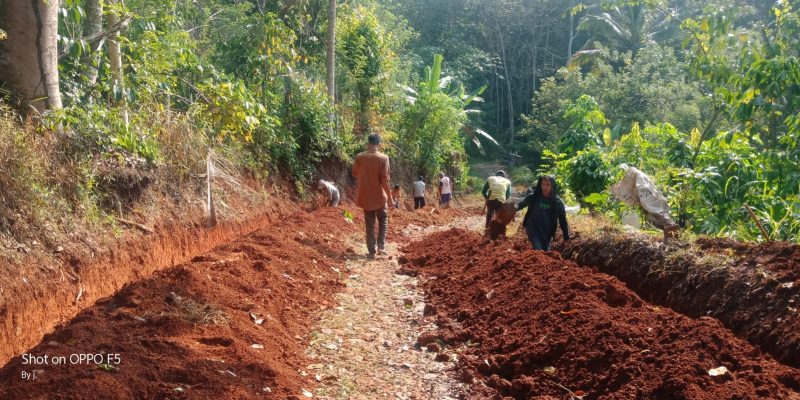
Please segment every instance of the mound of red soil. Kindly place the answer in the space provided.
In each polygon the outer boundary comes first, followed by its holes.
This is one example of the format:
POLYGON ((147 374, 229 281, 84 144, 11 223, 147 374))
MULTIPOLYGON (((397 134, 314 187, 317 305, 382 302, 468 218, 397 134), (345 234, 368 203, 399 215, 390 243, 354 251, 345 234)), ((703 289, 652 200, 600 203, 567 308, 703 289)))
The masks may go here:
POLYGON ((129 285, 112 297, 103 299, 81 313, 65 326, 46 336, 40 344, 26 353, 38 356, 66 356, 67 365, 24 365, 22 356, 16 357, 0 371, 0 399, 52 398, 85 399, 154 399, 158 398, 233 399, 302 397, 301 388, 312 388, 312 380, 299 374, 308 364, 304 352, 315 312, 333 304, 332 294, 341 287, 338 269, 342 268, 345 254, 354 250, 345 247, 343 239, 363 226, 359 216, 352 224, 344 220, 340 209, 326 208, 311 214, 300 214, 185 263, 129 285), (104 362, 72 365, 70 357, 79 354, 100 354, 104 362), (37 372, 36 380, 21 380, 22 372, 37 372))
MULTIPOLYGON (((642 300, 617 279, 562 260, 558 254, 532 251, 524 241, 494 242, 469 232, 455 229, 436 234, 406 247, 401 262, 422 276, 422 284, 429 297, 428 314, 434 314, 440 329, 432 340, 441 339, 446 345, 462 347, 459 367, 463 380, 476 382, 468 397, 481 399, 508 396, 518 399, 539 398, 568 398, 568 390, 587 399, 800 399, 800 371, 780 364, 745 341, 737 338, 713 318, 692 319, 665 308, 654 307, 642 300), (729 372, 717 377, 709 376, 709 370, 724 366, 729 372)), ((431 342, 430 338, 421 338, 421 342, 431 342)))
POLYGON ((481 208, 476 206, 442 208, 426 206, 416 210, 391 209, 389 215, 389 240, 403 240, 402 230, 409 225, 415 225, 421 227, 426 227, 436 225, 443 225, 457 218, 480 214, 481 208))
POLYGON ((170 214, 167 210, 173 210, 173 204, 160 209, 161 214, 151 214, 146 218, 154 229, 154 233, 142 234, 135 228, 124 231, 121 237, 111 236, 107 230, 105 237, 99 237, 100 233, 86 231, 87 227, 78 225, 77 232, 71 232, 63 244, 63 251, 46 257, 35 255, 41 251, 34 251, 29 258, 20 259, 18 264, 4 262, 11 254, 0 254, 0 365, 6 364, 13 356, 37 344, 44 335, 74 317, 82 310, 101 298, 109 296, 121 289, 124 285, 150 275, 154 272, 189 260, 191 256, 209 251, 219 245, 271 225, 273 221, 297 211, 297 204, 278 197, 273 198, 265 204, 254 205, 234 197, 226 199, 228 207, 218 209, 220 223, 212 229, 206 229, 198 219, 201 211, 188 209, 170 214))
POLYGON ((800 368, 800 250, 800 246, 785 243, 749 244, 722 239, 701 239, 696 242, 700 251, 686 242, 667 246, 641 235, 623 234, 610 230, 601 235, 578 237, 558 249, 566 256, 581 264, 618 277, 647 301, 669 307, 693 317, 712 316, 718 319, 738 336, 746 339, 782 362, 800 368))

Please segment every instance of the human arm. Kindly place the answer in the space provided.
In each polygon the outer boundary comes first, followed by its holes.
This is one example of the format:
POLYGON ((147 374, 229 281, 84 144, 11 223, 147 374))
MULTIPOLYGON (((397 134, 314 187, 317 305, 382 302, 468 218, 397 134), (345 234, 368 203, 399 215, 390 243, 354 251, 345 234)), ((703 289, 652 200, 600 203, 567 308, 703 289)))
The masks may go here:
POLYGON ((517 210, 521 210, 529 206, 531 203, 533 199, 533 195, 532 194, 527 196, 517 205, 517 210))
POLYGON ((353 164, 352 171, 352 176, 356 178, 358 177, 358 173, 360 165, 360 157, 357 156, 353 164))
POLYGON ((482 190, 482 194, 485 200, 488 200, 489 194, 489 184, 487 180, 482 190))
POLYGON ((388 196, 388 200, 390 204, 394 202, 393 198, 389 184, 390 180, 390 167, 388 158, 385 158, 384 165, 381 171, 380 183, 382 188, 388 196))
POLYGON ((566 217, 565 206, 562 201, 559 200, 558 213, 558 222, 562 231, 563 240, 567 241, 570 240, 569 233, 568 223, 566 217))
POLYGON ((506 194, 505 198, 508 199, 512 198, 511 197, 512 190, 510 182, 509 183, 506 189, 506 194))

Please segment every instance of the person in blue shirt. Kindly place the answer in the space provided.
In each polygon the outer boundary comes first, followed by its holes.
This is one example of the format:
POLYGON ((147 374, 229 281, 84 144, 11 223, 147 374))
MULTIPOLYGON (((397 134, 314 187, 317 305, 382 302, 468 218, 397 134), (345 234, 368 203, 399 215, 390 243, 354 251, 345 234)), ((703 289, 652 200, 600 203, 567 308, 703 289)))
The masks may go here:
POLYGON ((528 238, 534 250, 542 250, 549 251, 551 241, 555 234, 559 223, 561 228, 564 240, 569 240, 569 232, 564 203, 559 196, 554 176, 544 175, 539 178, 533 193, 528 195, 518 205, 518 210, 528 208, 522 224, 526 230, 528 238))

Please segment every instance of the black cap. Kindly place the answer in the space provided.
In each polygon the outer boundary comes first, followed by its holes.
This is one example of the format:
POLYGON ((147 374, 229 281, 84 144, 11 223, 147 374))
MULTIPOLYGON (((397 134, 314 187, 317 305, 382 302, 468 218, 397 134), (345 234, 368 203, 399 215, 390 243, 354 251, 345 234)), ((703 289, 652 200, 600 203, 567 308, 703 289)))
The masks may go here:
POLYGON ((495 175, 505 177, 506 174, 505 173, 503 170, 498 170, 495 175))
POLYGON ((368 137, 368 143, 371 145, 377 145, 381 143, 381 137, 377 134, 370 134, 368 137))

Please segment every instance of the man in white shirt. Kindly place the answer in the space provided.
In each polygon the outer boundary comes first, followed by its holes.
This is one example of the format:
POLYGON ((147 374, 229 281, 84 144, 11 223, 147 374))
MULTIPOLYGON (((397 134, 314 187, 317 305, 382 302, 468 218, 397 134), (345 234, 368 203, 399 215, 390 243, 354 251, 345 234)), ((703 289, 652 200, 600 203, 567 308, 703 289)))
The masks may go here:
POLYGON ((448 207, 450 201, 452 197, 452 186, 450 178, 445 175, 444 173, 440 173, 440 178, 439 183, 437 188, 438 192, 439 202, 442 207, 448 207))
POLYGON ((331 182, 320 179, 318 182, 317 190, 318 189, 322 195, 326 196, 326 205, 330 207, 337 207, 340 200, 340 195, 338 190, 335 185, 331 182))

